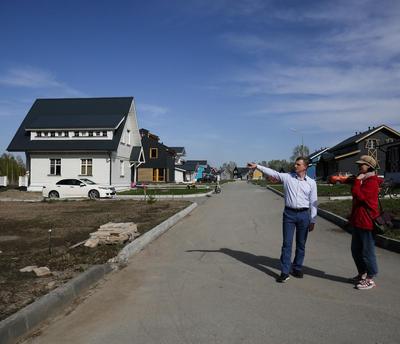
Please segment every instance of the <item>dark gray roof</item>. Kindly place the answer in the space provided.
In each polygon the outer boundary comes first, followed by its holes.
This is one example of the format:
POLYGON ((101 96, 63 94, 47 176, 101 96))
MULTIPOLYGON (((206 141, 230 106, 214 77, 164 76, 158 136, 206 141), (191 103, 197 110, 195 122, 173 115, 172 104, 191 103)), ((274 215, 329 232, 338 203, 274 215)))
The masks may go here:
POLYGON ((337 150, 339 150, 347 146, 349 146, 355 143, 359 140, 363 138, 368 136, 373 133, 380 130, 387 130, 392 132, 396 134, 400 137, 399 133, 396 132, 396 131, 389 127, 385 125, 379 125, 381 126, 374 127, 364 132, 357 133, 356 135, 352 136, 333 147, 329 149, 329 152, 333 152, 337 150))
POLYGON ((112 151, 117 149, 126 119, 134 97, 116 97, 114 98, 75 98, 53 99, 37 99, 26 116, 7 149, 9 151, 67 151, 74 150, 85 151, 89 150, 112 151), (30 140, 29 129, 115 129, 123 119, 123 122, 114 133, 113 140, 74 140, 70 139, 66 140, 61 139, 51 140, 30 140))
POLYGON ((173 150, 178 154, 184 154, 185 152, 185 148, 183 147, 168 147, 173 150))
POLYGON ((139 161, 140 153, 142 149, 142 147, 140 146, 134 146, 132 149, 131 155, 130 157, 130 161, 139 161))
POLYGON ((180 165, 179 167, 187 171, 195 171, 197 166, 200 165, 205 166, 209 165, 207 164, 207 160, 186 160, 183 165, 180 165))

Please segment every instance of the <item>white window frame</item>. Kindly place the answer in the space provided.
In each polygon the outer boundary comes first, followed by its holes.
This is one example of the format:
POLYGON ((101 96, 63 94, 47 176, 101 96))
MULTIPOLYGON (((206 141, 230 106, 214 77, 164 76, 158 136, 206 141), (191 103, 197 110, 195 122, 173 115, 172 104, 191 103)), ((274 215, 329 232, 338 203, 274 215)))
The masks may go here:
POLYGON ((125 162, 124 160, 120 160, 120 176, 123 177, 125 176, 125 162))
POLYGON ((91 158, 83 158, 85 159, 81 159, 81 174, 79 175, 86 176, 93 176, 93 159, 91 158), (91 171, 90 175, 89 173, 89 167, 91 171))
POLYGON ((61 158, 50 158, 50 168, 49 175, 56 176, 61 176, 61 158), (59 173, 57 173, 57 166, 59 169, 59 173))
POLYGON ((126 142, 127 140, 127 145, 131 145, 131 133, 129 129, 127 129, 127 138, 126 142))

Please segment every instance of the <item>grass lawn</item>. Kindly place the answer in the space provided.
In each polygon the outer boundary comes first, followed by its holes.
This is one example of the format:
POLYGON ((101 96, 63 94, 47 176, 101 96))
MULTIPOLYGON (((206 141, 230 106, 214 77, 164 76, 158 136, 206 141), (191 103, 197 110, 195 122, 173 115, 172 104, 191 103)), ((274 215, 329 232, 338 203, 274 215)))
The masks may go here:
MULTIPOLYGON (((327 210, 340 216, 347 219, 351 211, 352 200, 343 200, 341 201, 337 201, 318 204, 320 208, 327 210)), ((396 218, 400 218, 400 199, 393 200, 391 199, 381 199, 383 209, 388 212, 392 214, 396 218)), ((385 236, 393 238, 400 240, 400 229, 389 230, 385 232, 385 236)))
MULTIPOLYGON (((327 210, 347 219, 351 211, 352 204, 352 200, 341 200, 318 204, 320 208, 327 210)), ((346 184, 342 185, 336 185, 318 184, 318 196, 335 196, 350 195, 351 186, 346 184)), ((400 218, 400 199, 381 199, 383 209, 392 214, 396 218, 400 218)), ((267 185, 283 193, 283 185, 271 183, 265 180, 259 180, 257 181, 252 181, 255 185, 265 186, 267 185)), ((385 231, 385 236, 400 240, 400 229, 394 229, 385 231)))
MULTIPOLYGON (((351 186, 349 185, 343 184, 337 185, 321 184, 317 184, 318 196, 350 196, 351 194, 351 186)), ((281 184, 276 184, 261 180, 261 181, 252 182, 257 185, 264 186, 264 187, 267 185, 279 191, 283 192, 283 185, 281 184)))
MULTIPOLYGON (((188 188, 166 189, 147 189, 146 191, 147 195, 187 195, 194 194, 205 193, 209 192, 213 190, 213 187, 208 188, 202 187, 201 188, 197 187, 196 188, 192 188, 188 189, 188 188)), ((140 189, 134 189, 116 193, 119 195, 144 195, 144 191, 141 187, 140 189)))

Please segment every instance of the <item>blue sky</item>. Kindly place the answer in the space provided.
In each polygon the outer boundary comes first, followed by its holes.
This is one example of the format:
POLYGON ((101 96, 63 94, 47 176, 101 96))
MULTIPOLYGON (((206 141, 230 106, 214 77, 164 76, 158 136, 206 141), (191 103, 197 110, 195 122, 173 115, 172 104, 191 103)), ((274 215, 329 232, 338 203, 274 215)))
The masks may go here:
POLYGON ((248 160, 255 161, 289 158, 295 145, 303 142, 312 150, 333 145, 359 131, 383 123, 400 131, 400 1, 364 1, 302 1, 234 0, 132 1, 55 1, 15 1, 1 0, 0 6, 0 152, 5 151, 16 130, 36 98, 135 96, 139 125, 157 134, 166 145, 186 147, 187 159, 207 159, 214 167, 231 160, 243 166, 248 160))

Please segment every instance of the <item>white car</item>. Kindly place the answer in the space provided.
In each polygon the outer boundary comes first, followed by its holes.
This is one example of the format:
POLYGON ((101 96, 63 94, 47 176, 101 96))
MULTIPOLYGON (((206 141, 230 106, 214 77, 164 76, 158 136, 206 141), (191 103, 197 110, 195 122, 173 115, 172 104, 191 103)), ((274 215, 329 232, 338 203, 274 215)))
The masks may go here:
POLYGON ((100 185, 86 178, 79 179, 63 179, 54 184, 45 186, 43 188, 42 195, 46 198, 77 198, 88 197, 92 199, 96 199, 106 197, 110 198, 115 196, 116 192, 114 187, 100 185))

